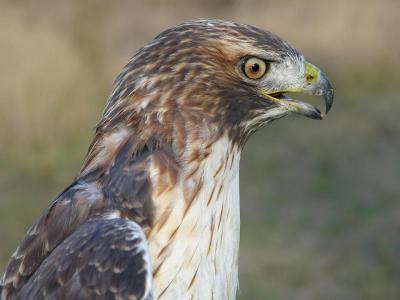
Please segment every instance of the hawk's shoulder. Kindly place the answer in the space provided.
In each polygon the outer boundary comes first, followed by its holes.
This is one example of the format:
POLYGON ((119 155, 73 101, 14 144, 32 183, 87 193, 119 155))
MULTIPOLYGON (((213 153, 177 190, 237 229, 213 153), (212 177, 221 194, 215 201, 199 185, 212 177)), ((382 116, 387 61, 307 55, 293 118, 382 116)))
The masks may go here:
POLYGON ((125 218, 121 218, 117 213, 106 216, 94 218, 85 223, 53 250, 19 292, 17 299, 59 299, 63 298, 70 299, 152 299, 152 279, 149 255, 146 238, 140 226, 136 223, 125 218))

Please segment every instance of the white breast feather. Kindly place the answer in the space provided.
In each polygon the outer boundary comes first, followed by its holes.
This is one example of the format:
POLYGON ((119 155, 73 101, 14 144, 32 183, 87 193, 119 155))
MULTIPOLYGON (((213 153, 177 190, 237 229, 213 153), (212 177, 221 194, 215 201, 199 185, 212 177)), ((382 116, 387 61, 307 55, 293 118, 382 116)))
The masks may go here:
MULTIPOLYGON (((224 137, 217 141, 212 147, 210 155, 202 161, 198 172, 191 178, 192 182, 184 181, 181 177, 174 189, 153 199, 156 207, 156 218, 166 209, 170 209, 171 213, 164 225, 149 234, 149 244, 152 264, 155 274, 154 279, 155 299, 235 299, 238 283, 238 259, 240 228, 239 171, 240 150, 230 144, 228 139, 224 137), (185 214, 187 205, 183 192, 183 185, 194 184, 196 180, 203 180, 203 187, 185 214)), ((153 169, 151 178, 152 182, 156 182, 157 171, 153 169)))

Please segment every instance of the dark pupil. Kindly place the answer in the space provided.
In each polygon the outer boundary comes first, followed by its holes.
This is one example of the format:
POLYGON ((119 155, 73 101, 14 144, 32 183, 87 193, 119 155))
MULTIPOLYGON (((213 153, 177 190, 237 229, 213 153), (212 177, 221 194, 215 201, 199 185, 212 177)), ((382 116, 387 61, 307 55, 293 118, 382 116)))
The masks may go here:
POLYGON ((260 68, 259 64, 256 63, 252 65, 251 68, 252 72, 257 73, 258 72, 260 68))

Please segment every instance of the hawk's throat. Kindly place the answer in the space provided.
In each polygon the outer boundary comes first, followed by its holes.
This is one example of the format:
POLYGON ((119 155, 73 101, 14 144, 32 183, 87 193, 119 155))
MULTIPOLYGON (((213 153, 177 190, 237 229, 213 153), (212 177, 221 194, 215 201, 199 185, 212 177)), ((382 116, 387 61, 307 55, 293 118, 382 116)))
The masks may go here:
MULTIPOLYGON (((201 295, 202 299, 236 299, 237 281, 240 219, 239 194, 239 170, 240 150, 237 145, 230 142, 227 136, 223 136, 210 146, 209 154, 187 164, 178 176, 175 186, 158 195, 152 195, 156 211, 154 225, 148 236, 153 268, 155 294, 157 299, 189 299, 201 295)), ((161 179, 158 164, 152 163, 151 180, 153 185, 158 185, 161 179)))

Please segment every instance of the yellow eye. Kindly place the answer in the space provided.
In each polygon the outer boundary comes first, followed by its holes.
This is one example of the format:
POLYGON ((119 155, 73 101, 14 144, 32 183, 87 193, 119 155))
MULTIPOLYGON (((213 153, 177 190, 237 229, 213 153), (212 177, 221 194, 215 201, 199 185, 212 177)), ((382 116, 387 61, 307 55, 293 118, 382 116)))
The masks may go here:
POLYGON ((261 78, 267 72, 269 68, 269 64, 265 61, 259 58, 255 57, 249 57, 245 62, 243 66, 243 71, 246 76, 251 79, 256 80, 261 78))

